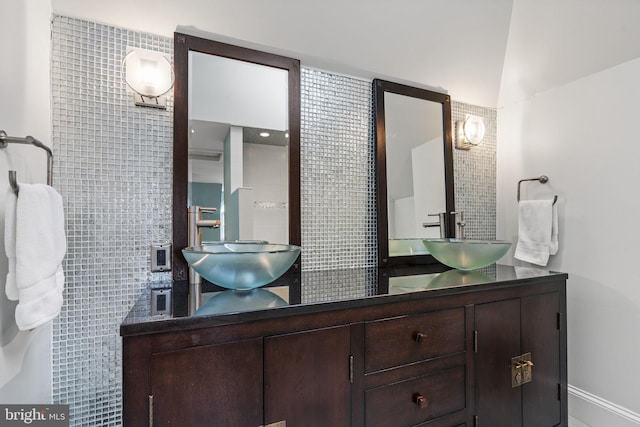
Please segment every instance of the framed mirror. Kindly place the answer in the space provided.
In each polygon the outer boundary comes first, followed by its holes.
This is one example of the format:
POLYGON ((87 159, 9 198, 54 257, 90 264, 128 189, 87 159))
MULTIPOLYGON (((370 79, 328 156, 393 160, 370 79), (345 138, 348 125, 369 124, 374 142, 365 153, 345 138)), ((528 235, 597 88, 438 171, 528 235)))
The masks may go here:
POLYGON ((216 212, 203 214, 203 219, 221 220, 218 229, 203 229, 202 240, 264 240, 275 243, 301 244, 300 217, 300 65, 299 60, 175 32, 174 43, 175 81, 174 96, 173 209, 173 268, 174 292, 181 293, 174 283, 188 281, 188 266, 180 251, 188 245, 188 206, 216 207, 216 212))
POLYGON ((450 97, 445 94, 377 79, 373 83, 375 101, 376 135, 378 260, 381 267, 411 264, 426 264, 437 263, 423 244, 421 239, 453 236, 453 221, 449 220, 449 213, 454 211, 454 196, 451 109, 450 97))

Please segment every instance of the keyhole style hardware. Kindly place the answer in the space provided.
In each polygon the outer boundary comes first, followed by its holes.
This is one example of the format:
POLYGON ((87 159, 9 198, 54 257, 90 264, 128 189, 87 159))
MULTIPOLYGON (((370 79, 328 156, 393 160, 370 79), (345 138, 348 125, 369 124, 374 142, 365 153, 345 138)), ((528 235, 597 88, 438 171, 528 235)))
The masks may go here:
POLYGON ((421 343, 427 339, 427 334, 419 332, 416 332, 414 335, 414 339, 417 343, 421 343))
POLYGON ((520 367, 522 370, 522 382, 523 384, 531 381, 532 370, 531 369, 534 365, 532 361, 528 360, 526 360, 520 363, 520 367))
POLYGON ((522 375, 520 371, 516 372, 514 380, 517 385, 521 385, 522 383, 522 375))
POLYGON ((413 396, 413 401, 418 407, 422 408, 426 408, 428 406, 428 402, 426 398, 426 397, 419 393, 415 393, 413 396))
POLYGON ((518 387, 531 381, 532 379, 532 368, 534 364, 531 360, 531 353, 525 353, 525 354, 518 356, 512 358, 511 373, 512 383, 512 387, 518 387))

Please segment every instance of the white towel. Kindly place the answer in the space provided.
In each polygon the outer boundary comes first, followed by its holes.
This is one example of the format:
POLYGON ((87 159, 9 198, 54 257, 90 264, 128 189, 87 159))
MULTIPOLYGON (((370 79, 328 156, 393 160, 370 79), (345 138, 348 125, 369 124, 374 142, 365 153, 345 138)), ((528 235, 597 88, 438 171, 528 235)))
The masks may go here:
MULTIPOLYGON (((15 315, 19 330, 29 330, 48 322, 59 314, 63 301, 64 277, 62 262, 66 252, 66 239, 64 231, 64 218, 62 198, 52 187, 42 184, 27 184, 21 183, 15 211, 14 234, 12 234, 12 222, 5 222, 5 244, 8 257, 12 252, 12 246, 15 247, 15 271, 11 278, 11 270, 7 276, 6 294, 11 299, 15 299, 16 289, 18 304, 15 315)), ((7 215, 11 220, 11 212, 7 211, 7 215)))
POLYGON ((555 203, 556 199, 552 203, 552 231, 550 244, 549 249, 550 247, 550 255, 554 255, 557 254, 559 246, 558 239, 558 220, 557 203, 555 203))
POLYGON ((518 240, 514 258, 541 266, 546 266, 550 255, 556 254, 558 250, 558 228, 557 209, 554 204, 553 200, 528 200, 519 202, 519 215, 518 240))
POLYGON ((16 231, 16 209, 17 197, 13 190, 10 188, 7 195, 5 205, 5 252, 8 259, 8 270, 6 280, 5 292, 8 299, 13 301, 18 300, 18 292, 15 273, 16 269, 16 249, 15 245, 16 231))

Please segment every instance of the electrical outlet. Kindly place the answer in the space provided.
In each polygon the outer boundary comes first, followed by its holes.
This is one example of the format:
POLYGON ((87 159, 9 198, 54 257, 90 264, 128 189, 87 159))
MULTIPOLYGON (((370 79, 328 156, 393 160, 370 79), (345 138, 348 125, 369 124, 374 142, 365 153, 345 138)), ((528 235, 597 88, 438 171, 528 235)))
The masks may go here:
POLYGON ((151 289, 151 315, 154 316, 162 315, 163 316, 167 316, 171 314, 171 289, 151 289))
POLYGON ((171 244, 162 244, 160 245, 151 245, 151 272, 162 272, 171 270, 171 244))

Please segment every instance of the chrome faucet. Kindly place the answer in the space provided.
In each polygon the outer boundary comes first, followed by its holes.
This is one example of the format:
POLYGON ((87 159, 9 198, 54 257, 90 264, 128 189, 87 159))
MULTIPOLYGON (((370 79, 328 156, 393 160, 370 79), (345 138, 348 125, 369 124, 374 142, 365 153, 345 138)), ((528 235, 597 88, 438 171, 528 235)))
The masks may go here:
MULTIPOLYGON (((201 232, 201 228, 219 228, 221 223, 220 220, 206 220, 202 219, 202 214, 216 212, 218 208, 213 208, 197 206, 188 206, 188 226, 189 230, 188 245, 190 247, 201 245, 202 241, 201 232)), ((201 276, 193 269, 189 267, 189 315, 191 315, 200 307, 202 300, 201 294, 202 288, 201 284, 202 280, 201 276)))
POLYGON ((446 235, 446 214, 447 213, 443 212, 442 213, 430 214, 427 215, 430 216, 436 216, 439 218, 437 222, 428 222, 422 223, 423 228, 434 227, 439 227, 440 234, 440 238, 444 238, 446 235))
POLYGON ((455 232, 455 238, 460 239, 464 238, 464 228, 466 224, 464 220, 464 212, 462 211, 455 211, 450 214, 454 216, 455 232))

